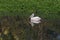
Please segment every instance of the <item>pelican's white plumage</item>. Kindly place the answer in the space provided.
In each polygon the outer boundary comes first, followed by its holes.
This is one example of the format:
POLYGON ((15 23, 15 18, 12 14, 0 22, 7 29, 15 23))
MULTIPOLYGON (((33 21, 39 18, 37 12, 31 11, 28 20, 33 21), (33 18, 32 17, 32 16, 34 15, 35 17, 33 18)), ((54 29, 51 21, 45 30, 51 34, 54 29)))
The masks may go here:
POLYGON ((30 22, 32 23, 30 23, 33 27, 35 22, 35 24, 41 23, 40 19, 41 21, 41 18, 37 16, 35 18, 34 16, 34 12, 30 17, 30 22))

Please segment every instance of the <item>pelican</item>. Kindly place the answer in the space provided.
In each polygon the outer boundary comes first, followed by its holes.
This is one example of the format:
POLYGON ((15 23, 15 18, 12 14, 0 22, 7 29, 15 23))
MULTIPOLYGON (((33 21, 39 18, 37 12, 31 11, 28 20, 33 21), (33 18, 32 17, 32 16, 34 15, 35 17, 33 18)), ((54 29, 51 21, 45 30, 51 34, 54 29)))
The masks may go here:
POLYGON ((40 20, 42 19, 38 16, 35 16, 34 18, 34 13, 32 13, 32 15, 30 17, 30 22, 31 26, 34 26, 34 24, 38 24, 42 22, 40 20))

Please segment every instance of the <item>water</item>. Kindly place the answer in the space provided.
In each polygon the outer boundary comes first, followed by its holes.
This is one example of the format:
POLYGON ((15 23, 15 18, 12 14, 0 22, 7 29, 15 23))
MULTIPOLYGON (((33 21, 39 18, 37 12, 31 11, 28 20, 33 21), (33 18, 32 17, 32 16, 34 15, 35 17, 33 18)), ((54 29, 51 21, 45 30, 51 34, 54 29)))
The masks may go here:
POLYGON ((60 40, 60 34, 58 35, 57 35, 56 39, 59 40, 60 40))

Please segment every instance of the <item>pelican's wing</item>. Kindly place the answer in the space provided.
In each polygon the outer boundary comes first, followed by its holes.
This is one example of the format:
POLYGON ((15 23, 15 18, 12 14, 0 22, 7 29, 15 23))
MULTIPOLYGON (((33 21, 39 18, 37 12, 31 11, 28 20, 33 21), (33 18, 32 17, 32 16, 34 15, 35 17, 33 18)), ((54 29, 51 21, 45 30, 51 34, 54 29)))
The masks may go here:
POLYGON ((41 20, 41 17, 37 16, 36 17, 36 18, 41 20))
POLYGON ((34 13, 33 12, 31 16, 30 17, 30 18, 33 17, 34 17, 34 13))
POLYGON ((30 23, 33 28, 34 24, 35 23, 30 23))

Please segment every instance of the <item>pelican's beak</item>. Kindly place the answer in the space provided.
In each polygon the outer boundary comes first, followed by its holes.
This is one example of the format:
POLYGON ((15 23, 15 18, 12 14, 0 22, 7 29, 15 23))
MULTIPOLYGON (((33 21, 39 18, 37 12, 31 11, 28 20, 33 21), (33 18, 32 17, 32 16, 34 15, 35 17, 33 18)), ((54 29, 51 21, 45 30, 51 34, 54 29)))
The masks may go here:
POLYGON ((34 24, 35 23, 30 23, 33 28, 34 24))

